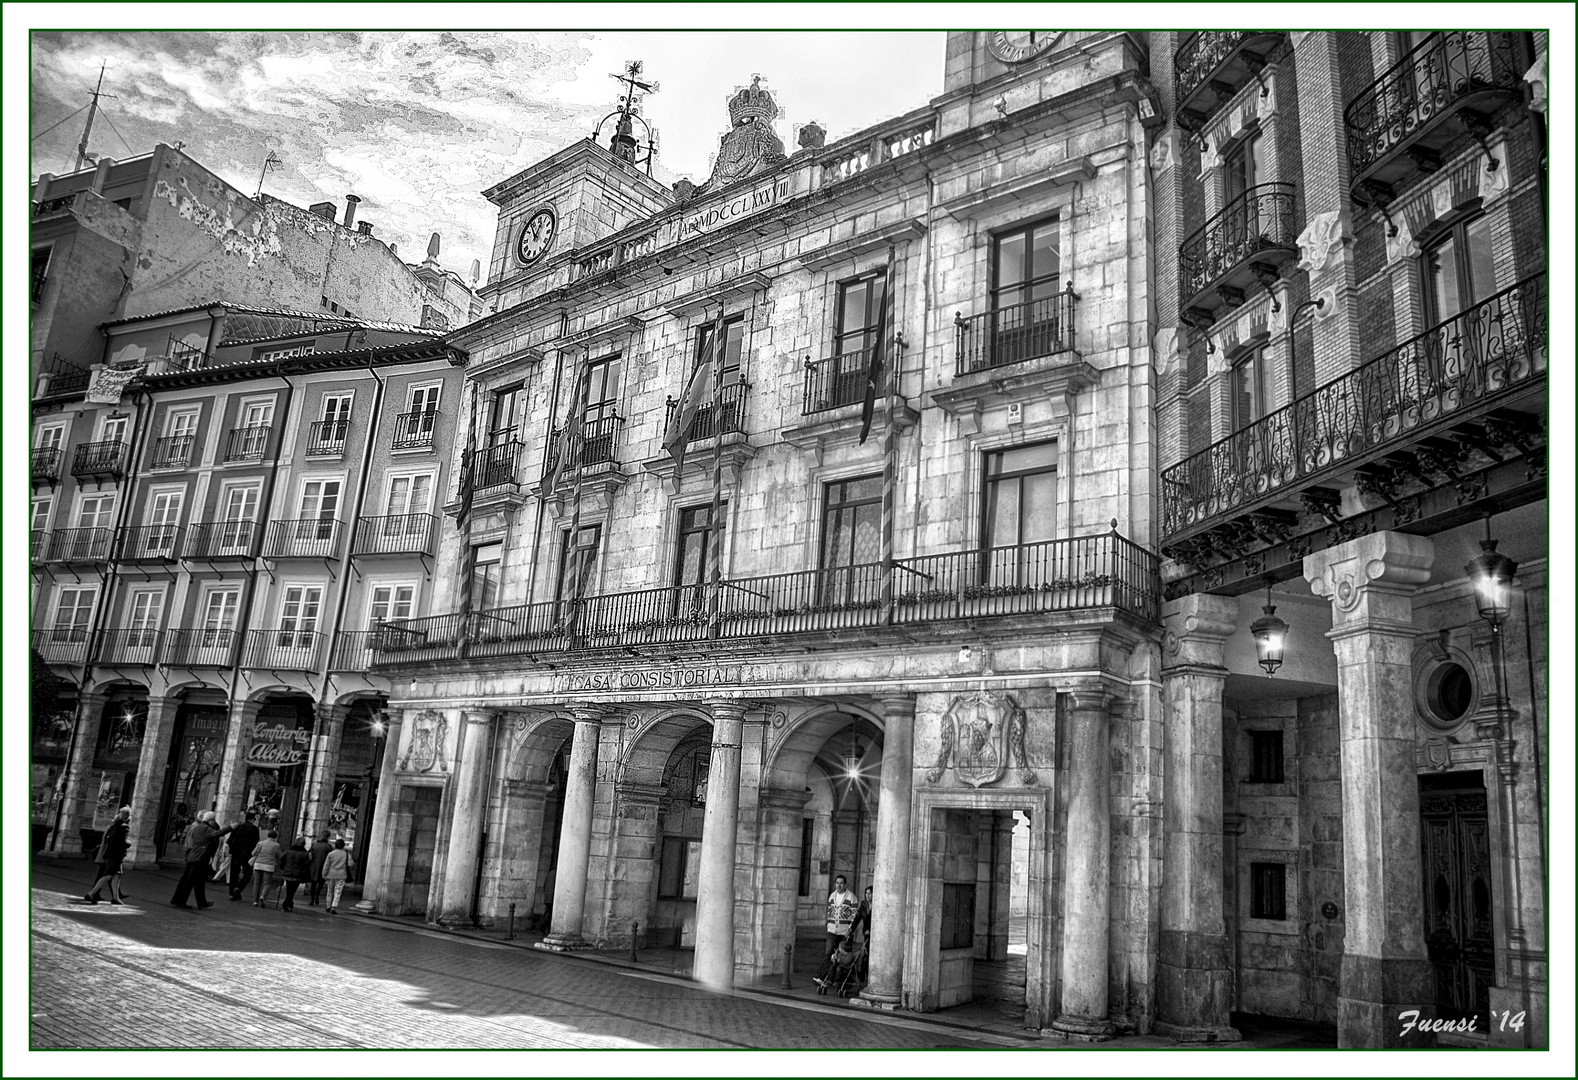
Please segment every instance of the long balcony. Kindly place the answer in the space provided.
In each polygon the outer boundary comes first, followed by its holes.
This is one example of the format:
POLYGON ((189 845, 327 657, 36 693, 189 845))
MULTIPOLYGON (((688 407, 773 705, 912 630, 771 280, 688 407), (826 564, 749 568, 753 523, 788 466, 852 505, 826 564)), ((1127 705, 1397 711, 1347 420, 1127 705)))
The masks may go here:
POLYGON ((345 419, 315 421, 309 424, 307 444, 304 452, 307 457, 340 457, 344 455, 349 429, 349 420, 345 419))
POLYGON ((59 480, 65 454, 61 449, 53 447, 41 447, 32 449, 30 468, 32 481, 36 484, 51 484, 59 480))
POLYGON ((223 559, 248 559, 257 556, 261 528, 257 522, 244 520, 197 522, 189 526, 183 558, 200 560, 223 559))
POLYGON ((316 671, 321 664, 323 647, 328 635, 320 632, 283 629, 247 631, 242 663, 244 667, 277 671, 316 671))
POLYGON ((1490 110, 1516 97, 1527 62, 1523 57, 1513 32, 1455 31, 1436 33, 1411 50, 1347 105, 1344 117, 1353 198, 1362 204, 1391 202, 1396 186, 1420 172, 1431 173, 1440 168, 1445 151, 1468 130, 1482 137, 1491 131, 1490 110))
MULTIPOLYGON (((617 434, 624 422, 623 416, 609 415, 594 421, 583 423, 575 445, 570 448, 571 466, 578 465, 584 469, 596 466, 617 466, 616 449, 617 434)), ((556 428, 551 432, 544 467, 544 477, 551 476, 557 468, 562 429, 556 428)))
POLYGON ((117 478, 124 475, 125 469, 126 443, 118 441, 105 441, 82 444, 76 448, 71 469, 73 476, 81 478, 117 478))
POLYGON ((384 555, 433 555, 439 520, 433 514, 406 514, 360 518, 357 523, 351 553, 353 557, 384 555))
POLYGON ((330 657, 329 670, 335 672, 366 672, 375 660, 374 642, 381 631, 368 630, 364 631, 340 631, 335 635, 330 657))
POLYGON ((1179 282, 1181 310, 1209 323, 1220 309, 1238 307, 1252 287, 1268 287, 1280 278, 1282 265, 1297 255, 1297 229, 1295 221, 1295 192, 1292 183, 1261 184, 1238 195, 1179 247, 1179 282))
POLYGON ((630 591, 470 613, 455 613, 386 623, 373 632, 370 645, 380 665, 462 657, 529 656, 566 650, 627 648, 639 645, 812 634, 895 625, 974 622, 988 618, 1086 612, 1109 618, 1114 610, 1151 622, 1158 618, 1160 590, 1157 557, 1115 533, 985 550, 968 550, 894 561, 891 610, 883 611, 884 566, 878 563, 724 580, 715 595, 709 586, 689 585, 630 591))
POLYGON ((490 490, 512 486, 518 487, 520 480, 520 463, 524 448, 524 444, 514 439, 474 451, 472 457, 472 483, 475 492, 482 493, 490 490))
POLYGON ((92 563, 109 561, 113 532, 110 528, 89 527, 56 530, 51 534, 45 560, 54 563, 92 563))
POLYGON ((1174 62, 1178 124, 1187 130, 1198 131, 1225 104, 1266 66, 1269 56, 1286 35, 1280 31, 1204 30, 1191 35, 1175 51, 1174 62))
POLYGON ((86 662, 91 635, 86 628, 58 627, 50 629, 36 630, 32 633, 31 645, 48 663, 62 665, 80 665, 86 662))
POLYGON ((956 313, 956 375, 963 375, 977 371, 1000 368, 1072 351, 1074 346, 1074 313, 1079 297, 1072 291, 1072 283, 1065 290, 1052 296, 990 310, 968 317, 956 313))
POLYGON ((337 558, 341 522, 337 519, 314 517, 305 518, 276 520, 269 523, 264 555, 269 559, 292 558, 337 558))
MULTIPOLYGON (((716 405, 711 401, 703 403, 696 411, 687 435, 687 443, 709 439, 718 433, 720 426, 723 433, 743 433, 745 404, 749 387, 741 382, 724 387, 719 394, 716 405)), ((681 403, 670 397, 667 401, 665 416, 665 430, 672 421, 681 403)))
POLYGON ((438 414, 436 410, 401 413, 396 418, 390 448, 397 450, 425 449, 434 445, 436 422, 438 414))
POLYGON ((194 437, 189 435, 162 437, 154 440, 151 457, 151 467, 155 469, 173 469, 184 468, 190 464, 195 441, 194 437))
POLYGON ((101 665, 150 666, 159 663, 159 654, 164 632, 147 628, 114 628, 100 630, 94 653, 94 661, 101 665))
POLYGON ((1312 485, 1487 412, 1501 402, 1544 380, 1547 364, 1547 300, 1545 275, 1540 273, 1417 336, 1162 472, 1162 535, 1169 543, 1294 495, 1312 485))
POLYGON ((142 526, 127 526, 121 528, 117 553, 119 559, 131 562, 172 561, 179 557, 184 529, 175 525, 158 524, 142 526))
POLYGON ((271 425, 256 425, 233 429, 228 436, 225 459, 229 461, 258 461, 263 459, 269 441, 271 430, 271 425))
POLYGON ((183 629, 166 631, 161 663, 172 666, 229 668, 233 664, 240 635, 237 631, 226 629, 183 629))
POLYGON ((861 349, 806 363, 803 390, 802 415, 812 415, 837 409, 863 401, 869 374, 869 349, 861 349))

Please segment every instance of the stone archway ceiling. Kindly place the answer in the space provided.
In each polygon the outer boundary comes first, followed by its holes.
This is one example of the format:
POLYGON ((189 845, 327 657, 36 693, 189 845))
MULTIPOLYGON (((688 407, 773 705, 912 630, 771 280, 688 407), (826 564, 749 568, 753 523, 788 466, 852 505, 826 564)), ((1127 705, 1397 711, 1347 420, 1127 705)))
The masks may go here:
POLYGON ((834 793, 834 812, 863 808, 869 814, 874 814, 879 790, 882 742, 881 730, 868 720, 838 713, 839 727, 826 739, 813 760, 827 776, 834 793), (851 723, 856 744, 855 776, 849 776, 851 723))

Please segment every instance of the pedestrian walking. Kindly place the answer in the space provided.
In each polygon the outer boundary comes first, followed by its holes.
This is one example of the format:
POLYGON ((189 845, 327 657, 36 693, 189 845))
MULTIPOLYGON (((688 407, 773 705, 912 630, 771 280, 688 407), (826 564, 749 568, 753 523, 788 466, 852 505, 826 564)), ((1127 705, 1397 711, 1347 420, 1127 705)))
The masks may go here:
POLYGON ((129 820, 132 809, 128 806, 123 806, 105 832, 98 854, 97 878, 85 898, 89 903, 98 904, 102 889, 109 888, 109 902, 113 905, 121 905, 125 902, 120 887, 123 860, 129 849, 129 820))
POLYGON ((868 885, 865 890, 850 932, 851 940, 858 932, 863 945, 860 956, 860 978, 863 986, 868 980, 871 938, 873 887, 868 885))
POLYGON ((242 821, 236 823, 227 844, 230 855, 229 892, 231 901, 241 901, 253 875, 250 859, 260 839, 255 812, 248 811, 242 821))
POLYGON ((330 914, 335 914, 345 885, 354 869, 349 852, 345 850, 345 843, 342 837, 334 841, 334 850, 330 851, 324 860, 323 875, 328 889, 326 910, 330 914))
POLYGON ((838 948, 850 935, 858 907, 855 895, 847 889, 846 877, 838 874, 835 878, 835 886, 829 897, 826 910, 826 950, 823 962, 816 978, 820 982, 828 977, 832 969, 834 955, 838 948))
POLYGON ((252 867, 255 875, 254 898, 253 906, 264 907, 277 869, 279 857, 283 854, 283 850, 277 839, 277 830, 270 829, 265 838, 258 843, 252 855, 252 867))
POLYGON ((305 837, 298 837, 292 844, 291 848, 283 853, 278 860, 278 872, 282 882, 283 893, 280 905, 281 909, 287 912, 294 911, 294 898, 299 886, 309 880, 311 869, 311 857, 307 850, 307 842, 305 837))
POLYGON ((222 837, 232 831, 232 826, 219 827, 214 811, 201 811, 187 831, 184 841, 185 869, 169 904, 190 910, 186 900, 191 895, 200 910, 213 906, 207 899, 205 889, 211 859, 222 837))
POLYGON ((329 838, 330 832, 328 828, 321 828, 315 841, 310 848, 310 891, 309 904, 315 906, 320 903, 324 889, 324 881, 322 871, 325 858, 334 847, 329 838))

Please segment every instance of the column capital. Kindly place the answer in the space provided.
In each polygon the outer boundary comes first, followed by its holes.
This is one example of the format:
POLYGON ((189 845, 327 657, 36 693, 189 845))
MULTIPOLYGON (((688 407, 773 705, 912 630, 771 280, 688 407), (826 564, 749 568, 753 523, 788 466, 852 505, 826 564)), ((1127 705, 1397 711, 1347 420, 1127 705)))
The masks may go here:
POLYGON ((348 716, 351 706, 329 702, 320 702, 315 707, 315 712, 318 719, 325 723, 331 723, 335 721, 342 721, 348 716))
POLYGON ((1314 593, 1332 602, 1334 636, 1360 630, 1411 629, 1412 619, 1412 594, 1429 580, 1434 561, 1434 544, 1426 537, 1387 531, 1356 538, 1304 557, 1304 575, 1314 593))
POLYGON ((500 715, 501 711, 493 709, 466 709, 462 711, 465 722, 481 725, 492 723, 496 716, 500 715))
POLYGON ((108 703, 111 695, 91 691, 87 692, 78 692, 77 701, 78 710, 97 708, 101 708, 108 703))
POLYGON ((1116 699, 1116 695, 1100 684, 1074 684, 1058 688, 1058 692, 1068 697, 1071 711, 1088 711, 1105 713, 1116 699))
POLYGON ((733 699, 720 699, 706 702, 705 707, 715 723, 721 721, 728 720, 743 721, 744 715, 747 710, 747 703, 741 700, 733 699))
POLYGON ((230 711, 232 715, 244 718, 257 716, 263 703, 261 700, 238 699, 232 701, 230 711))
POLYGON ((916 699, 913 693, 883 694, 876 696, 876 700, 880 706, 882 714, 885 720, 913 719, 916 711, 916 699))
POLYGON ((613 711, 610 707, 602 703, 589 702, 572 704, 568 709, 572 719, 578 724, 601 724, 603 720, 611 716, 613 711))

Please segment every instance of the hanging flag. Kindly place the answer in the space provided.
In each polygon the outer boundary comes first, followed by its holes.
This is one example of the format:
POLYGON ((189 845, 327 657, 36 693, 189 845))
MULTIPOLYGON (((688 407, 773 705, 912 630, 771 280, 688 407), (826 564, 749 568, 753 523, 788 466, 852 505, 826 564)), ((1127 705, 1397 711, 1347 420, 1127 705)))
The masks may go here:
POLYGON ((862 420, 859 443, 863 445, 868 437, 873 418, 876 399, 880 390, 887 359, 885 341, 892 319, 891 310, 893 294, 892 285, 892 266, 890 261, 884 280, 883 294, 868 366, 867 379, 861 416, 862 420))
POLYGON ((573 455, 578 466, 580 453, 580 440, 584 419, 589 378, 589 365, 583 363, 577 375, 569 413, 560 434, 553 472, 545 493, 550 495, 557 490, 573 455))
POLYGON ((461 458, 458 501, 455 517, 457 531, 465 530, 471 512, 475 488, 475 423, 477 388, 473 383, 472 413, 471 420, 467 430, 467 441, 461 458))
POLYGON ((675 483, 680 479, 690 432, 700 408, 715 397, 713 359, 721 333, 721 306, 720 321, 710 324, 712 331, 677 407, 671 415, 662 444, 675 463, 675 483))

